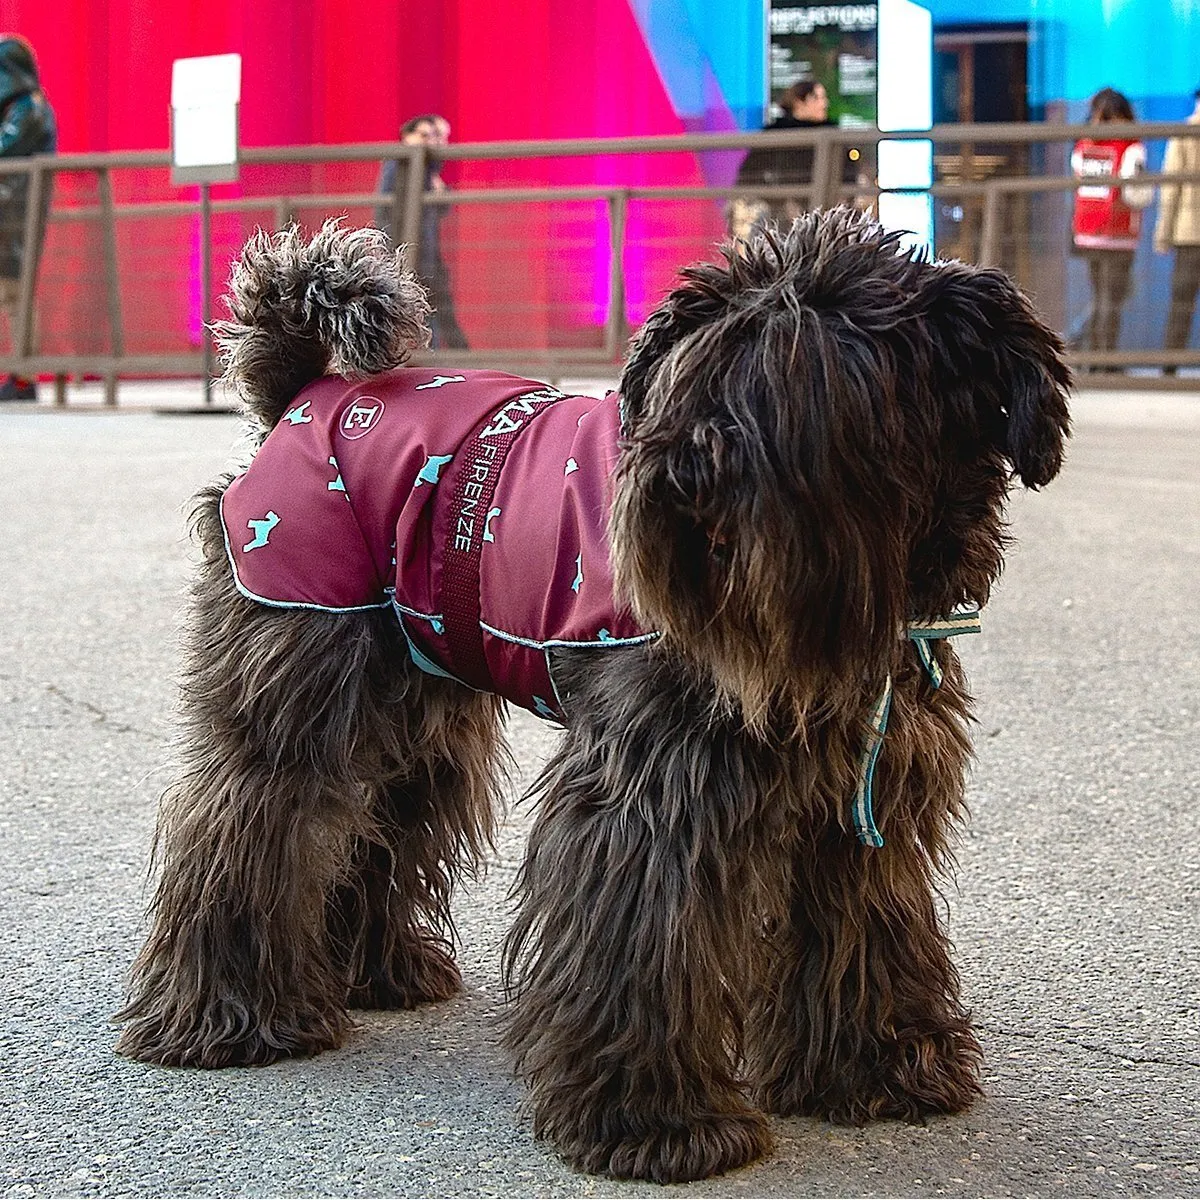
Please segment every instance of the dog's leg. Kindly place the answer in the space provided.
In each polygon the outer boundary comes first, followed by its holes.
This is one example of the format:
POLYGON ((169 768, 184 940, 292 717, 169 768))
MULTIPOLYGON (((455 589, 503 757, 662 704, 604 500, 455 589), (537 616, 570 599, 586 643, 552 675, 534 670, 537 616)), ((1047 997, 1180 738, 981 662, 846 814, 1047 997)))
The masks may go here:
POLYGON ((518 886, 521 906, 507 949, 507 973, 514 1000, 507 1039, 520 1074, 530 1085, 535 1132, 553 1143, 571 1165, 589 1172, 668 1183, 705 1177, 748 1163, 770 1149, 766 1120, 747 1106, 738 1077, 742 1006, 759 968, 758 899, 768 889, 761 876, 760 772, 736 720, 711 712, 709 694, 650 652, 599 651, 589 671, 579 672, 579 658, 568 660, 570 726, 561 751, 538 783, 542 803, 518 886))
POLYGON ((412 678, 397 655, 395 621, 385 610, 339 614, 269 608, 247 600, 235 591, 222 546, 213 491, 201 507, 197 522, 206 557, 197 580, 184 648, 189 660, 183 690, 183 760, 181 777, 164 799, 157 844, 162 871, 153 905, 151 933, 134 966, 118 1051, 149 1062, 209 1067, 264 1063, 288 1056, 311 1054, 340 1044, 351 1024, 346 1011, 346 979, 330 946, 326 923, 329 896, 346 871, 353 843, 372 827, 368 801, 385 759, 395 760, 390 720, 412 678))
MULTIPOLYGON (((782 927, 772 962, 777 981, 756 1013, 752 1073, 763 1108, 781 1115, 811 1114, 849 1125, 886 1116, 915 1120, 926 1114, 962 1111, 978 1098, 980 1049, 959 998, 959 981, 939 913, 936 877, 951 855, 947 844, 962 807, 963 774, 970 749, 962 729, 967 708, 960 675, 945 651, 946 678, 941 691, 933 692, 907 663, 897 675, 891 720, 875 778, 876 810, 886 842, 880 850, 862 846, 834 815, 802 839, 795 861, 790 920, 782 927)), ((826 781, 816 782, 826 794, 836 794, 826 781)))
POLYGON ((346 964, 350 1006, 375 1009, 404 1008, 451 997, 461 986, 461 977, 452 957, 451 893, 461 873, 474 867, 491 838, 495 815, 500 809, 497 763, 502 759, 499 702, 495 697, 471 692, 454 683, 425 676, 420 681, 420 707, 409 709, 396 724, 413 727, 404 740, 414 758, 394 767, 397 777, 377 788, 370 833, 357 845, 349 879, 337 891, 329 915, 331 936, 346 964))

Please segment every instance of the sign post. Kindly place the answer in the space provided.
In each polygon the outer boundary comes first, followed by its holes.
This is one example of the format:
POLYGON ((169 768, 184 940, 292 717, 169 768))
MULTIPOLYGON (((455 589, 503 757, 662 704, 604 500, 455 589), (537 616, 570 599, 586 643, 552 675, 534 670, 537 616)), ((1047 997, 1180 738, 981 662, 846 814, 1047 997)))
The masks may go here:
POLYGON ((208 329, 211 310, 211 183, 237 181, 239 170, 238 110, 240 101, 241 55, 227 54, 174 60, 172 72, 171 113, 172 182, 175 186, 196 183, 200 189, 201 311, 204 403, 211 406, 212 344, 208 329))

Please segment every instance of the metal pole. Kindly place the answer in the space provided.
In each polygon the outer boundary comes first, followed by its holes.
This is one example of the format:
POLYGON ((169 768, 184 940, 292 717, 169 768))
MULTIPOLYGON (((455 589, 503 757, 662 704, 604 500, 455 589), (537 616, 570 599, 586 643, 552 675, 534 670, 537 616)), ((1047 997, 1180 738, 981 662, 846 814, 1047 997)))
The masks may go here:
POLYGON ((626 295, 624 265, 624 253, 629 195, 626 190, 617 190, 608 200, 610 223, 610 298, 605 333, 605 353, 614 361, 620 359, 628 333, 626 314, 626 295))
POLYGON ((207 182, 200 182, 201 279, 202 297, 202 354, 203 402, 207 406, 212 405, 212 346, 209 328, 212 286, 211 273, 211 204, 210 187, 207 182))
MULTIPOLYGON (((107 168, 102 168, 97 172, 102 214, 101 226, 111 353, 119 361, 124 355, 123 326, 121 311, 113 199, 110 173, 107 168)), ((114 369, 105 378, 105 404, 115 405, 117 373, 114 369)))
POLYGON ((421 211, 425 180, 427 155, 424 143, 416 143, 407 162, 407 173, 403 224, 401 229, 402 243, 405 247, 408 267, 415 273, 419 262, 421 231, 421 211))
POLYGON ((1000 260, 1001 222, 1003 194, 999 188, 989 184, 985 189, 978 265, 982 267, 998 266, 1000 260))
POLYGON ((23 358, 31 356, 33 339, 33 306, 41 235, 44 228, 42 201, 45 168, 38 161, 31 161, 28 170, 27 208, 25 213, 24 248, 21 265, 15 346, 16 353, 23 358))
POLYGON ((812 186, 809 196, 809 207, 816 209, 823 209, 829 206, 831 191, 833 155, 833 143, 829 136, 823 136, 816 143, 815 147, 812 186))

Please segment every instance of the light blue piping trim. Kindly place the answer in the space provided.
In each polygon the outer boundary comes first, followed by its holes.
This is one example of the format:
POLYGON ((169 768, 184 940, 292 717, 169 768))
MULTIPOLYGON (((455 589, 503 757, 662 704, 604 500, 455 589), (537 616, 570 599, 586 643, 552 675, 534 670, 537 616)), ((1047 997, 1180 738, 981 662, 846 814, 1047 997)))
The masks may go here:
POLYGON ((436 622, 444 622, 444 616, 441 614, 428 614, 404 605, 393 599, 392 603, 399 612, 405 615, 431 623, 436 622))
POLYGON ((564 703, 555 678, 549 649, 543 649, 543 655, 546 665, 547 677, 549 678, 556 703, 560 712, 566 715, 566 707, 564 703))
POLYGON ((642 644, 658 639, 661 635, 657 632, 635 635, 630 637, 572 641, 573 640, 554 639, 540 641, 516 635, 492 626, 482 621, 479 624, 482 630, 503 640, 537 650, 557 648, 624 646, 642 644))
POLYGON ((262 596, 252 591, 243 584, 238 573, 237 563, 233 554, 223 510, 224 493, 219 501, 219 515, 227 557, 229 561, 235 586, 240 593, 249 599, 268 607, 288 609, 301 609, 333 613, 343 613, 372 611, 391 606, 393 602, 389 599, 372 604, 339 607, 299 601, 288 601, 262 596))
POLYGON ((471 686, 446 670, 427 656, 416 646, 407 629, 404 619, 405 613, 401 606, 393 602, 392 606, 396 613, 398 623, 405 638, 411 659, 414 665, 423 672, 430 675, 451 680, 465 687, 471 686))
MULTIPOLYGON (((541 644, 547 672, 559 711, 565 715, 567 711, 567 707, 562 697, 554 674, 551 650, 558 648, 593 648, 645 644, 661 636, 658 632, 621 639, 611 638, 585 642, 571 642, 555 640, 541 644)), ((521 644, 537 646, 527 640, 521 644)), ((497 630, 497 636, 502 636, 497 630)))
MULTIPOLYGON (((549 651, 558 648, 596 648, 645 644, 661 636, 656 632, 628 637, 581 641, 554 639, 542 642, 509 633, 480 621, 480 629, 503 640, 542 652, 546 662, 548 676, 560 711, 566 711, 551 669, 549 651)), ((440 666, 418 649, 409 634, 404 621, 405 616, 425 621, 431 624, 444 622, 442 615, 420 612, 392 599, 390 603, 395 611, 414 664, 426 673, 449 679, 470 686, 440 666)))

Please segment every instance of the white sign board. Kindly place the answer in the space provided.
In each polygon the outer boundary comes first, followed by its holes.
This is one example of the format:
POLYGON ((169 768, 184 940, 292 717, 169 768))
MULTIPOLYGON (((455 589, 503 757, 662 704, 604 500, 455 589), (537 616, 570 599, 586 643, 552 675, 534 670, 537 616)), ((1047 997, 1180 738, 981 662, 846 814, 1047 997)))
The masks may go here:
POLYGON ((241 55, 227 54, 174 60, 172 71, 171 111, 172 115, 172 181, 176 183, 234 181, 238 175, 238 107, 240 99, 241 55))

